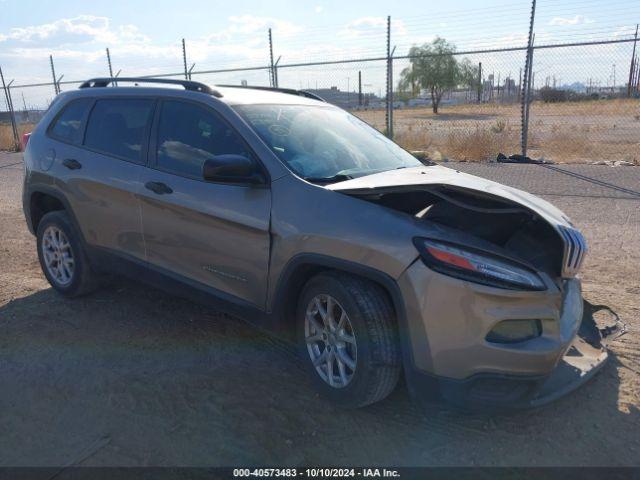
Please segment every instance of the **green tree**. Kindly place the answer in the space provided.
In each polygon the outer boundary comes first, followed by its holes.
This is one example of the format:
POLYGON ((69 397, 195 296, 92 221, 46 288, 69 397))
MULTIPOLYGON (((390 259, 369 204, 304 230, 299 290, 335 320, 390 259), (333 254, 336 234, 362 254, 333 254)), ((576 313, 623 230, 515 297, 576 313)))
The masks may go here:
POLYGON ((409 92, 414 95, 424 89, 430 92, 433 112, 437 114, 440 102, 445 91, 455 88, 460 85, 473 86, 477 83, 478 68, 473 66, 467 58, 459 62, 455 58, 456 47, 442 38, 438 37, 430 43, 412 47, 409 52, 410 66, 402 70, 399 91, 409 92))
POLYGON ((458 64, 458 68, 457 73, 458 75, 457 86, 473 88, 479 87, 479 66, 471 63, 471 61, 467 58, 463 58, 458 64))

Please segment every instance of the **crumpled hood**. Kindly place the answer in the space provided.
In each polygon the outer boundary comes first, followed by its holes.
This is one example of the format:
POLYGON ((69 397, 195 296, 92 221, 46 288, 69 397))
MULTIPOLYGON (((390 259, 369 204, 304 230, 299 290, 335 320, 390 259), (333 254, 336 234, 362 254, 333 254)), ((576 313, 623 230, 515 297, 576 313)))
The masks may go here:
POLYGON ((493 181, 440 166, 423 166, 421 167, 407 168, 387 171, 328 185, 324 188, 344 193, 361 194, 372 193, 376 190, 389 190, 395 187, 399 188, 424 185, 429 186, 443 185, 476 191, 510 200, 536 213, 553 225, 573 226, 568 217, 560 210, 545 200, 521 190, 516 189, 493 181))

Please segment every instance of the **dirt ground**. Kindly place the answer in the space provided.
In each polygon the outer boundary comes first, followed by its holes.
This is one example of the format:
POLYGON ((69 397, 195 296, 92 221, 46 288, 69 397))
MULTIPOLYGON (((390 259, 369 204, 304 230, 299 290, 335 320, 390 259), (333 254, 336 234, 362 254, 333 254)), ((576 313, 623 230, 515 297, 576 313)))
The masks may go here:
POLYGON ((0 393, 0 465, 232 466, 241 464, 268 465, 489 465, 512 466, 570 465, 640 465, 640 231, 640 167, 571 166, 558 171, 538 166, 457 164, 453 166, 538 193, 564 209, 585 232, 591 249, 584 268, 584 295, 590 303, 607 305, 628 324, 629 332, 611 343, 612 357, 601 373, 583 388, 547 407, 505 415, 465 414, 439 404, 423 410, 414 407, 402 385, 384 402, 358 411, 341 411, 315 396, 291 349, 234 319, 124 279, 83 299, 67 300, 53 292, 39 270, 33 237, 27 232, 21 209, 22 160, 20 155, 0 154, 0 393))

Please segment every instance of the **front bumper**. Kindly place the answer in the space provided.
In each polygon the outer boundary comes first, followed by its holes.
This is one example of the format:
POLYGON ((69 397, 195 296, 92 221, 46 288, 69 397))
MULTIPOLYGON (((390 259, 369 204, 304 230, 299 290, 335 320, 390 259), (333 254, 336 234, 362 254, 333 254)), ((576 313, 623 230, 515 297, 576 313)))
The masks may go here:
MULTIPOLYGON (((479 374, 464 380, 441 378, 436 379, 441 398, 462 407, 490 409, 501 408, 529 408, 543 406, 573 391, 591 379, 605 364, 608 358, 606 347, 601 343, 593 345, 587 342, 581 335, 574 337, 569 349, 549 376, 519 376, 494 374, 479 374)), ((429 378, 425 380, 430 386, 434 380, 429 378)))
POLYGON ((579 280, 567 280, 562 291, 550 282, 545 292, 509 291, 478 285, 437 274, 416 261, 398 281, 406 306, 407 321, 404 344, 411 350, 411 365, 405 367, 409 387, 420 399, 438 397, 465 407, 536 407, 552 401, 579 387, 595 374, 605 363, 608 357, 601 335, 592 318, 583 320, 583 304, 579 280), (540 337, 515 344, 496 344, 485 341, 486 333, 500 321, 510 319, 541 319, 544 331, 540 337))

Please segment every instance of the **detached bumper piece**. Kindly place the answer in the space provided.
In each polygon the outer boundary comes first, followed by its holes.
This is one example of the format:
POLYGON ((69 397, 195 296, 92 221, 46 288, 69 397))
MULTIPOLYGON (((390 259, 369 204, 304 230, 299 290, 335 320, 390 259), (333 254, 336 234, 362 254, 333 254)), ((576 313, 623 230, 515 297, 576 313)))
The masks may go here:
POLYGON ((593 377, 605 364, 608 358, 608 353, 606 347, 609 341, 625 333, 626 329, 617 316, 613 321, 603 325, 597 324, 593 317, 594 307, 585 302, 585 314, 577 335, 564 356, 556 368, 543 384, 535 396, 528 402, 528 406, 535 407, 547 404, 559 398, 576 389, 593 377))
POLYGON ((578 333, 564 355, 550 375, 541 377, 529 377, 494 374, 480 374, 463 381, 441 378, 437 380, 442 398, 464 408, 485 410, 531 408, 545 405, 573 391, 589 380, 605 365, 608 358, 606 343, 624 333, 626 328, 617 318, 611 323, 605 326, 596 325, 591 314, 586 310, 578 333))

